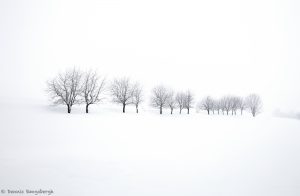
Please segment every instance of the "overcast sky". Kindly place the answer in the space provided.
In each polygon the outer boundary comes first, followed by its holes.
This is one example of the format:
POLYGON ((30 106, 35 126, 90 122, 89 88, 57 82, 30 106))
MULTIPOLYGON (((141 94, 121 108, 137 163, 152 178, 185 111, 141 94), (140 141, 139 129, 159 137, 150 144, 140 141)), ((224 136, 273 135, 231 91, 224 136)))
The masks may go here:
POLYGON ((259 93, 263 99, 266 110, 271 111, 277 108, 300 111, 300 73, 299 69, 300 57, 300 1, 294 0, 254 0, 250 1, 226 0, 196 1, 157 0, 145 1, 139 0, 59 1, 48 1, 44 0, 28 1, 0 0, 0 77, 1 97, 8 98, 17 96, 45 100, 45 82, 59 72, 75 65, 83 69, 97 68, 100 73, 110 78, 117 76, 128 76, 141 82, 148 91, 155 85, 162 83, 179 90, 189 88, 200 98, 205 95, 219 96, 225 94, 246 95, 253 92, 259 93))

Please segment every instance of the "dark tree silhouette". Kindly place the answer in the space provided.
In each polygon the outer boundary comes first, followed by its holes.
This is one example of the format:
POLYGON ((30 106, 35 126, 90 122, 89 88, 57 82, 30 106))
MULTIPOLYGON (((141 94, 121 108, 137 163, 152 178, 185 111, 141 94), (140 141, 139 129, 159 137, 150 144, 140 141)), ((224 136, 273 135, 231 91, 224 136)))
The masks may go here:
POLYGON ((129 78, 124 77, 124 78, 115 79, 112 83, 110 88, 112 99, 113 102, 117 103, 122 104, 122 110, 124 114, 125 112, 125 108, 128 104, 132 103, 133 91, 133 87, 131 83, 129 78))
POLYGON ((86 113, 90 112, 89 111, 89 106, 93 104, 95 104, 99 102, 104 98, 102 96, 101 98, 101 93, 104 91, 105 79, 99 77, 96 71, 93 71, 91 70, 86 73, 85 74, 83 78, 82 91, 82 96, 86 105, 86 113))
POLYGON ((71 114, 71 109, 74 104, 80 103, 79 97, 81 92, 81 83, 82 73, 78 70, 76 68, 72 68, 74 69, 68 70, 62 74, 60 73, 58 76, 51 80, 47 82, 48 89, 47 90, 50 96, 50 97, 54 104, 62 104, 67 106, 67 112, 71 114))
POLYGON ((152 90, 151 105, 154 107, 159 108, 160 114, 162 114, 162 109, 167 106, 169 95, 168 90, 163 86, 157 86, 152 90))

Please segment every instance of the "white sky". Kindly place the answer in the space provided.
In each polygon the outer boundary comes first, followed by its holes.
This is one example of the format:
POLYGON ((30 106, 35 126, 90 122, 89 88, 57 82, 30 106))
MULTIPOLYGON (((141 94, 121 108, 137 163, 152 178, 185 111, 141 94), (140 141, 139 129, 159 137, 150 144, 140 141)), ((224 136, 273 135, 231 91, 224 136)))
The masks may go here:
POLYGON ((57 73, 75 65, 84 69, 95 67, 102 74, 112 78, 116 76, 129 76, 143 83, 148 93, 154 85, 163 83, 175 89, 184 89, 189 88, 194 91, 198 98, 205 95, 219 96, 225 94, 245 95, 257 91, 262 97, 265 105, 265 109, 271 111, 277 108, 285 110, 300 110, 299 68, 300 58, 300 1, 292 0, 257 0, 247 1, 229 0, 193 1, 159 0, 143 1, 139 0, 65 1, 50 1, 42 0, 30 1, 0 0, 0 96, 5 98, 22 97, 40 99, 47 99, 44 91, 45 87, 45 81, 56 75, 57 73))

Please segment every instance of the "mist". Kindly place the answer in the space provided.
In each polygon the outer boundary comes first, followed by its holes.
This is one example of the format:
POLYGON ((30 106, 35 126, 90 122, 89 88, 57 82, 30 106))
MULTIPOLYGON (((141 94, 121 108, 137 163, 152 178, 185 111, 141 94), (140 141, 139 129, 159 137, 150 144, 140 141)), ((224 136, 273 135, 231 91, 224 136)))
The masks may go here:
POLYGON ((242 96, 255 92, 261 95, 264 103, 264 110, 271 112, 276 109, 284 111, 300 111, 300 92, 295 85, 300 83, 299 70, 299 61, 300 43, 299 36, 300 18, 299 14, 300 2, 291 0, 265 1, 244 1, 230 0, 225 2, 220 0, 208 1, 171 1, 167 0, 139 1, 130 0, 126 1, 116 0, 87 1, 0 1, 0 87, 3 91, 0 95, 3 99, 11 99, 18 97, 47 100, 45 93, 45 83, 49 79, 68 68, 75 66, 85 70, 92 68, 97 69, 100 74, 110 79, 121 76, 126 76, 141 82, 148 93, 154 85, 164 84, 177 90, 190 89, 195 93, 197 100, 206 95, 211 95, 217 97, 227 94, 234 94, 242 96))

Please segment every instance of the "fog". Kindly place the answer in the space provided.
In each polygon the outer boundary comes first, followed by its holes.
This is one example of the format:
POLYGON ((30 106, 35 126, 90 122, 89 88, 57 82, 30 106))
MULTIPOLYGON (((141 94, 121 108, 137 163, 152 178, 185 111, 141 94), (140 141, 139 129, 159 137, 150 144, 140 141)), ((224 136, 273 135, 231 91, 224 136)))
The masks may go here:
POLYGON ((0 4, 0 96, 4 99, 28 98, 40 100, 48 100, 45 91, 45 82, 59 72, 71 67, 76 66, 82 69, 96 68, 100 74, 110 79, 116 76, 128 76, 135 80, 139 80, 145 87, 148 92, 156 84, 165 84, 177 90, 190 89, 196 94, 198 99, 206 95, 219 96, 229 94, 234 94, 243 96, 254 92, 260 94, 263 100, 265 111, 271 112, 276 109, 283 111, 300 111, 300 92, 297 86, 300 82, 299 72, 300 32, 300 2, 295 0, 264 0, 242 1, 235 0, 191 1, 158 0, 146 1, 130 0, 74 1, 28 1, 2 0, 0 4))

